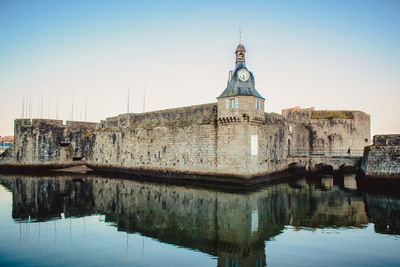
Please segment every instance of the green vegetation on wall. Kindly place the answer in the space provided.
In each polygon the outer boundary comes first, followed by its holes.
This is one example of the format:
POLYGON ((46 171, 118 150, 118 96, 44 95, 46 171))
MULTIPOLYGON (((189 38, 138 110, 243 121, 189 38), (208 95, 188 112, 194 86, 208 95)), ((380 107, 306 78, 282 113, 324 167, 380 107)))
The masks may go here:
POLYGON ((354 119, 354 115, 352 111, 325 111, 321 110, 323 111, 312 111, 311 115, 311 119, 354 119))

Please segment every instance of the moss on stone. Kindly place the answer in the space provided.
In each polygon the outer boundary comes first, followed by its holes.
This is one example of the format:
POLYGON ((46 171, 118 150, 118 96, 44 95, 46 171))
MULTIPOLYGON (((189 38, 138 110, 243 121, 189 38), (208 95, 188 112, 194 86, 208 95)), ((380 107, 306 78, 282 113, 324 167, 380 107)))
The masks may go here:
POLYGON ((397 151, 393 153, 393 157, 398 158, 400 157, 400 151, 397 151))
POLYGON ((11 148, 7 148, 5 151, 0 154, 0 158, 5 158, 9 156, 10 156, 10 154, 9 149, 11 148))
POLYGON ((213 124, 216 128, 218 125, 218 120, 216 115, 213 119, 213 124))
POLYGON ((351 111, 330 111, 324 110, 326 111, 312 111, 311 115, 311 119, 330 119, 328 120, 337 119, 354 119, 354 113, 351 111))

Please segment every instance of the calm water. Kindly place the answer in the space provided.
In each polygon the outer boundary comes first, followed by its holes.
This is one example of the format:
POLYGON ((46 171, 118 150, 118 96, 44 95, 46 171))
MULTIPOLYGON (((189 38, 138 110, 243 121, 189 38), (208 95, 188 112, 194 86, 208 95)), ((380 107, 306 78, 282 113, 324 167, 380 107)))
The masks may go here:
POLYGON ((400 197, 365 192, 357 190, 354 176, 346 176, 344 181, 337 182, 328 177, 310 183, 303 179, 287 183, 270 185, 252 192, 233 193, 228 191, 172 186, 90 176, 78 178, 70 176, 52 177, 0 176, 0 265, 13 266, 36 266, 40 265, 77 266, 129 265, 134 266, 382 266, 400 266, 400 197))

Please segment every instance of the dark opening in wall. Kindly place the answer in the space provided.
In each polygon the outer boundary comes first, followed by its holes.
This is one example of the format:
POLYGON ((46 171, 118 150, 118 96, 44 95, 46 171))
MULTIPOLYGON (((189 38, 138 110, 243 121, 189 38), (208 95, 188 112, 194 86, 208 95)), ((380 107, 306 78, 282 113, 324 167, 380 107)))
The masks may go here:
POLYGON ((79 156, 81 157, 72 157, 72 160, 75 161, 81 161, 83 158, 83 156, 79 156))
POLYGON ((60 147, 66 147, 70 145, 70 143, 68 142, 60 142, 60 147))

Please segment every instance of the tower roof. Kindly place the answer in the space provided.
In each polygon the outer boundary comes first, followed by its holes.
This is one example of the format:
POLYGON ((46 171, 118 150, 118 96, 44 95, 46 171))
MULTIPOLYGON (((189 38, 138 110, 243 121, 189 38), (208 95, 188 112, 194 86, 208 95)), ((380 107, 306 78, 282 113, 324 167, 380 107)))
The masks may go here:
POLYGON ((241 42, 240 42, 236 49, 236 52, 234 53, 241 52, 246 52, 246 50, 244 46, 243 46, 241 42))
POLYGON ((245 60, 245 53, 246 51, 244 46, 240 42, 235 51, 236 57, 236 63, 235 70, 230 71, 227 86, 223 92, 218 98, 238 96, 253 96, 264 99, 257 91, 255 88, 255 82, 254 78, 253 73, 249 71, 246 67, 245 60), (247 73, 247 78, 243 79, 239 78, 239 72, 247 73))

